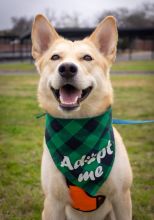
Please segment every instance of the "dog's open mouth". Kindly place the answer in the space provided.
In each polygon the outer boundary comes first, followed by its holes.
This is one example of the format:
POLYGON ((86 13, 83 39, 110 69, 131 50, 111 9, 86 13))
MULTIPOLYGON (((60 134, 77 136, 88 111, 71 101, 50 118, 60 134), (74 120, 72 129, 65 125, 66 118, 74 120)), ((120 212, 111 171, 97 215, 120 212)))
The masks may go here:
POLYGON ((61 87, 61 88, 57 90, 52 87, 51 88, 52 91, 55 97, 59 103, 60 107, 65 110, 73 110, 80 106, 80 102, 81 102, 86 99, 89 95, 92 89, 92 86, 89 86, 88 88, 81 90, 78 89, 72 85, 68 84, 61 87))

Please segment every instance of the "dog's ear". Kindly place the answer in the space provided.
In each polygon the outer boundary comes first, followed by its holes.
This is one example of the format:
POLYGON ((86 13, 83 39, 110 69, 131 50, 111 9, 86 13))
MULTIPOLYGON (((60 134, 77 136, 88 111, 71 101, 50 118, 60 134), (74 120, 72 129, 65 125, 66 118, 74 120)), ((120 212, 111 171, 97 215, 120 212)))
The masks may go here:
POLYGON ((118 38, 118 34, 116 22, 115 18, 112 16, 108 16, 100 23, 94 31, 89 38, 95 45, 103 55, 111 61, 113 62, 115 60, 116 54, 117 44, 118 38))
POLYGON ((47 19, 42 15, 40 14, 36 16, 33 23, 32 30, 31 39, 32 37, 32 55, 34 59, 36 59, 40 57, 52 44, 55 40, 59 38, 59 36, 55 29, 53 28, 47 19))

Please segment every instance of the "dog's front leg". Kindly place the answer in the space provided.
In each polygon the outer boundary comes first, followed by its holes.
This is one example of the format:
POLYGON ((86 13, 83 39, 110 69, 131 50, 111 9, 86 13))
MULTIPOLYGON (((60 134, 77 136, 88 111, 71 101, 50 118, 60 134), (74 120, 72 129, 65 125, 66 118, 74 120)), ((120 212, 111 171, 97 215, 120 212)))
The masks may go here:
POLYGON ((106 216, 104 220, 116 220, 116 218, 113 210, 111 210, 111 212, 106 216))
POLYGON ((42 159, 41 174, 41 178, 42 186, 45 197, 44 205, 44 209, 42 213, 42 220, 65 220, 65 207, 69 199, 68 196, 68 189, 66 185, 65 181, 62 175, 55 166, 53 161, 45 145, 44 148, 42 159))
POLYGON ((44 209, 42 213, 42 220, 66 220, 65 213, 65 208, 63 204, 59 201, 52 199, 54 198, 46 197, 44 203, 44 209))
POLYGON ((115 198, 113 202, 113 208, 116 218, 116 220, 132 220, 132 204, 131 199, 130 192, 129 190, 124 193, 125 192, 123 192, 115 196, 115 198))

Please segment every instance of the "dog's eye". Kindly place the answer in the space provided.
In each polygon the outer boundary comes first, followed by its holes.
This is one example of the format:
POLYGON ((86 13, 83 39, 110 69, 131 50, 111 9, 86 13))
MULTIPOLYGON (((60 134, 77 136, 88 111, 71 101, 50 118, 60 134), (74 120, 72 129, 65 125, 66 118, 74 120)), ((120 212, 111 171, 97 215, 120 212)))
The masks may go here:
POLYGON ((83 58, 83 60, 88 61, 92 61, 94 59, 89 55, 85 55, 83 58))
POLYGON ((54 60, 55 61, 60 59, 60 56, 58 54, 54 54, 51 58, 51 60, 54 60))

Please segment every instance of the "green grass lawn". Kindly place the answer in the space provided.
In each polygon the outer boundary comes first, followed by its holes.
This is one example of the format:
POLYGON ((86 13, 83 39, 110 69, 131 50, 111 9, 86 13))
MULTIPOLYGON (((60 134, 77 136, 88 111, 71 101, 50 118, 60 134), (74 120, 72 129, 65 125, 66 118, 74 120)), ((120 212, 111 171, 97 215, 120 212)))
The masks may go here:
MULTIPOLYGON (((152 60, 148 60, 146 61, 125 61, 127 62, 122 61, 116 62, 113 66, 112 71, 128 71, 132 72, 131 71, 135 72, 144 71, 154 72, 154 61, 152 60)), ((0 63, 0 71, 35 71, 34 65, 33 62, 12 62, 8 63, 0 63)))
POLYGON ((138 72, 142 71, 143 72, 145 71, 154 72, 154 60, 149 60, 145 61, 119 61, 117 62, 113 65, 112 69, 113 73, 115 71, 125 71, 130 72, 128 71, 138 72))
MULTIPOLYGON (((0 75, 0 220, 39 220, 43 206, 43 196, 40 184, 40 168, 42 149, 42 143, 44 131, 44 118, 39 119, 35 119, 35 115, 41 111, 38 107, 36 95, 38 76, 34 74, 24 75, 0 75)), ((127 147, 134 175, 134 180, 132 188, 133 212, 133 220, 150 220, 154 219, 154 202, 153 198, 154 192, 154 162, 153 158, 154 146, 154 124, 147 124, 145 125, 122 125, 116 126, 121 133, 127 147)), ((113 75, 112 79, 115 92, 115 103, 113 109, 113 116, 117 118, 142 119, 149 119, 154 118, 154 75, 138 75, 113 75)))
POLYGON ((3 71, 35 71, 35 68, 33 62, 28 62, 22 61, 24 62, 9 62, 5 63, 4 61, 4 63, 0 63, 0 70, 3 71))

